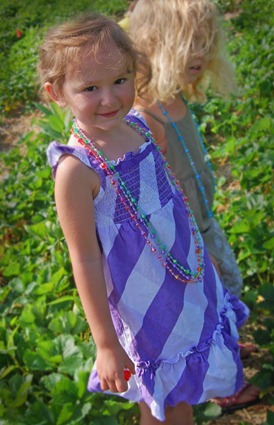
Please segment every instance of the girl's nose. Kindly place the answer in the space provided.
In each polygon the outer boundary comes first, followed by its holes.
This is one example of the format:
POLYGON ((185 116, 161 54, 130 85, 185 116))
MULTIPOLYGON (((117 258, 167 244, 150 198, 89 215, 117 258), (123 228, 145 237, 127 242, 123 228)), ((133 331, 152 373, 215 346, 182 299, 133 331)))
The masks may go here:
POLYGON ((109 87, 111 88, 105 88, 102 90, 101 103, 102 105, 106 106, 111 105, 114 103, 115 99, 115 94, 113 88, 114 87, 109 87))
POLYGON ((197 49, 197 50, 193 52, 193 57, 201 59, 206 55, 205 49, 204 51, 201 47, 201 49, 197 49))

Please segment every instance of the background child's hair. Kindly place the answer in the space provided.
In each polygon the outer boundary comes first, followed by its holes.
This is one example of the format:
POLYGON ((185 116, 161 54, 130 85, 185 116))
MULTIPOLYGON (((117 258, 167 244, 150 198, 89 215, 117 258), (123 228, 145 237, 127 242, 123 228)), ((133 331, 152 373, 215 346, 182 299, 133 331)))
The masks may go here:
POLYGON ((188 100, 202 101, 206 99, 206 90, 210 85, 214 93, 226 96, 234 92, 236 88, 234 70, 226 54, 223 31, 219 22, 220 18, 216 6, 210 0, 139 0, 130 16, 130 23, 129 32, 136 45, 143 50, 151 64, 152 78, 144 83, 141 78, 140 83, 146 85, 146 92, 149 98, 167 102, 173 99, 176 94, 182 92, 188 100), (185 72, 187 63, 191 57, 197 40, 203 40, 204 46, 200 53, 206 53, 209 60, 206 70, 202 76, 193 83, 186 84, 185 72))
POLYGON ((46 82, 54 83, 56 89, 61 95, 66 72, 73 67, 83 59, 83 47, 87 56, 91 55, 95 57, 98 52, 108 43, 112 41, 123 54, 127 56, 132 62, 134 72, 142 75, 142 81, 138 85, 138 93, 142 93, 142 86, 147 84, 151 74, 148 63, 143 59, 143 55, 134 48, 131 40, 126 32, 115 22, 111 19, 103 15, 95 13, 86 13, 79 16, 72 20, 51 28, 46 35, 43 43, 40 47, 40 54, 38 66, 38 72, 40 80, 40 90, 43 97, 47 100, 51 100, 45 91, 44 86, 46 82))

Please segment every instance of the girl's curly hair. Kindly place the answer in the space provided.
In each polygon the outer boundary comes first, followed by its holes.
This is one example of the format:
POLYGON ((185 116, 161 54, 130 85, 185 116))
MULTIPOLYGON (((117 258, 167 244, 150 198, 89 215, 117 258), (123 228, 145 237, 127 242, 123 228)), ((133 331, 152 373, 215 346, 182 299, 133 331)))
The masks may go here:
POLYGON ((226 96, 236 91, 235 77, 233 67, 228 59, 225 47, 224 36, 220 22, 220 18, 217 8, 212 1, 206 0, 138 0, 129 20, 129 33, 136 46, 144 52, 151 67, 152 77, 146 80, 146 74, 140 75, 139 84, 145 89, 147 97, 164 102, 170 102, 177 93, 183 93, 188 100, 202 101, 206 100, 206 90, 210 85, 214 93, 226 96), (186 81, 186 68, 189 61, 196 54, 206 54, 208 64, 202 76, 193 83, 189 84, 186 81), (198 52, 196 47, 202 41, 203 48, 198 52))

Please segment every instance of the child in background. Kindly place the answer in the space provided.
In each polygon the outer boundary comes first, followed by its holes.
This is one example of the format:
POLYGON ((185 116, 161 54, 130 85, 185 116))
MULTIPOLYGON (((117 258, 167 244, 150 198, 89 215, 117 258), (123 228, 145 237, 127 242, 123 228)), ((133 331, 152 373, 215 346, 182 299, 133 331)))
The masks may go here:
MULTIPOLYGON (((152 72, 152 77, 143 88, 146 93, 136 99, 135 106, 152 132, 187 197, 207 249, 225 287, 234 295, 240 297, 243 281, 235 257, 219 224, 213 216, 212 210, 214 195, 214 180, 201 135, 196 122, 190 111, 187 101, 205 101, 207 86, 211 86, 213 92, 226 97, 235 90, 234 72, 226 56, 223 35, 216 6, 210 0, 150 0, 138 0, 131 8, 126 24, 130 35, 135 44, 147 56, 152 72)), ((241 352, 243 358, 256 349, 255 344, 241 344, 241 352)), ((250 385, 247 390, 247 400, 257 399, 258 390, 250 385)), ((232 400, 226 400, 224 405, 234 408, 235 396, 232 400)))
POLYGON ((152 70, 152 78, 146 86, 146 96, 137 99, 135 106, 145 118, 157 142, 161 147, 170 165, 186 194, 207 248, 219 271, 224 286, 234 295, 241 296, 242 278, 234 256, 223 232, 213 216, 212 209, 214 194, 214 182, 213 175, 205 154, 203 142, 186 100, 204 101, 206 89, 210 83, 213 91, 226 96, 235 90, 234 75, 231 65, 225 56, 222 32, 218 20, 216 6, 208 0, 171 0, 167 2, 163 0, 138 0, 130 16, 129 29, 132 38, 148 57, 152 70))
MULTIPOLYGON (((52 141, 47 150, 48 158, 55 177, 55 197, 58 217, 68 246, 75 281, 83 307, 96 347, 96 361, 87 386, 90 391, 118 394, 130 400, 139 402, 141 414, 140 425, 148 425, 162 423, 172 425, 193 425, 191 405, 201 403, 215 396, 228 396, 241 388, 243 384, 242 366, 239 354, 237 327, 245 322, 248 314, 246 306, 225 290, 209 257, 187 201, 151 134, 132 108, 135 97, 135 74, 142 75, 140 54, 135 51, 129 38, 119 25, 104 16, 92 14, 80 17, 50 30, 41 48, 39 66, 40 81, 46 95, 60 106, 69 108, 74 116, 74 120, 67 146, 52 141)), ((143 95, 140 82, 137 95, 143 95)))

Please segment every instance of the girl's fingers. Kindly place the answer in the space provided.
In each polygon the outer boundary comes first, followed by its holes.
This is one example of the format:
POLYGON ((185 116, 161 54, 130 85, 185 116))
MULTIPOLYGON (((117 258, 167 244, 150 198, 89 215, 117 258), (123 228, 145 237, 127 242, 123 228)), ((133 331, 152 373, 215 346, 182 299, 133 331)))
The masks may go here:
POLYGON ((116 393, 124 392, 126 391, 128 387, 127 383, 124 379, 122 380, 118 378, 114 379, 116 380, 111 380, 101 379, 100 382, 101 389, 104 391, 110 390, 111 392, 116 393))
POLYGON ((121 393, 121 392, 125 392, 128 388, 127 382, 123 379, 124 380, 117 379, 115 382, 116 387, 118 392, 121 393))
POLYGON ((135 375, 136 371, 135 373, 135 364, 132 362, 125 368, 129 370, 132 375, 135 375))
POLYGON ((105 391, 109 390, 109 386, 106 380, 104 379, 100 379, 100 385, 102 390, 105 391))

